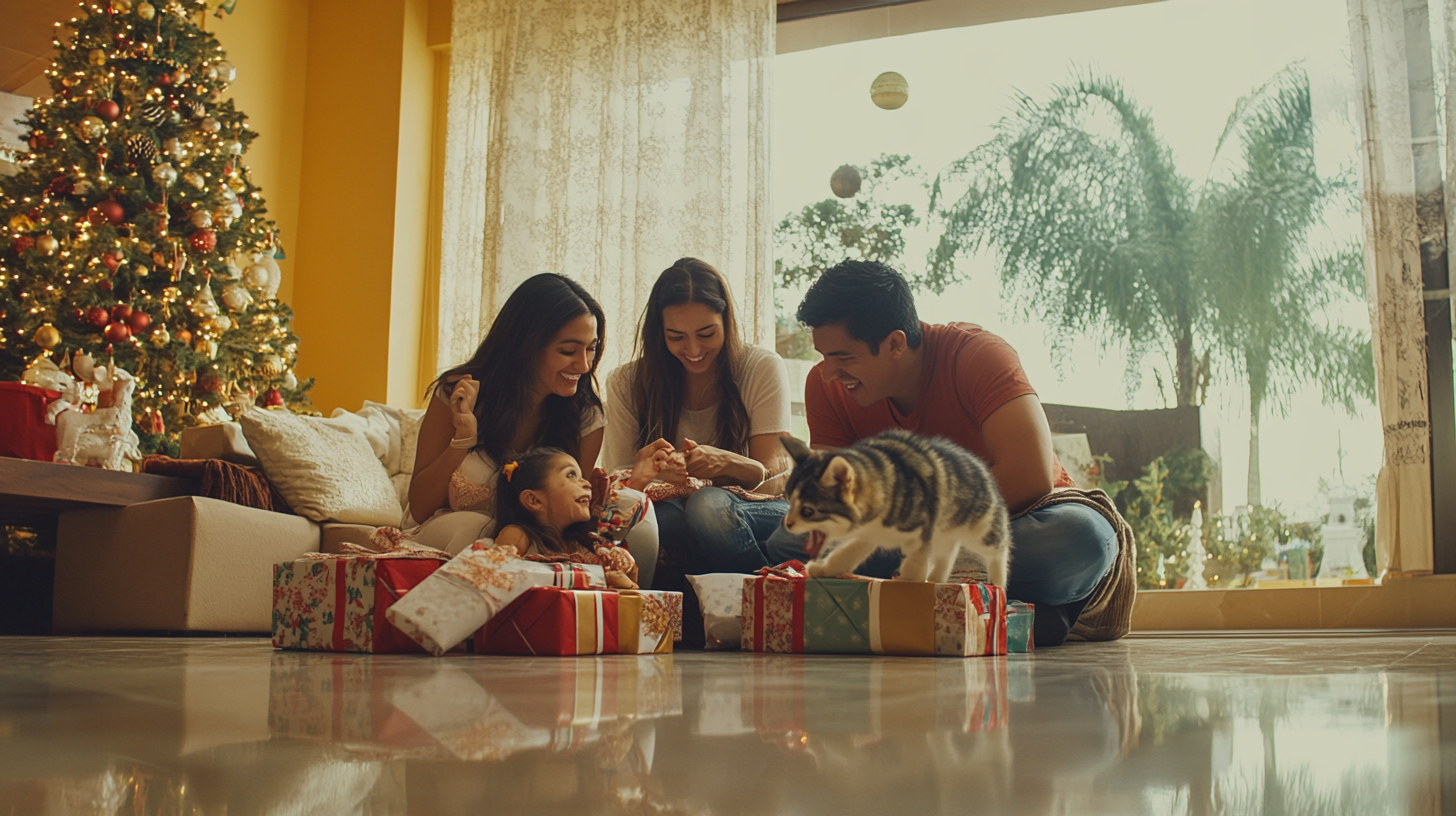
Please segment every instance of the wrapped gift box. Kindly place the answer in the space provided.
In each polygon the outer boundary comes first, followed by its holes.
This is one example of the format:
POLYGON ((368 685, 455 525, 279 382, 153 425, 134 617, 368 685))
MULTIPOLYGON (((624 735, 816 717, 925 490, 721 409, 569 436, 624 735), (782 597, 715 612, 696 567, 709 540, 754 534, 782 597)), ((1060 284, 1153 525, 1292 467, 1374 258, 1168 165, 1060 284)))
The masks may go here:
POLYGON ((1007 626, 1006 624, 1008 653, 1030 653, 1034 651, 1034 605, 1018 601, 1007 601, 1006 606, 1007 626))
POLYGON ((0 427, 6 427, 6 432, 0 435, 0 456, 52 462, 57 450, 57 428, 47 422, 47 407, 51 402, 60 398, 60 392, 17 383, 0 383, 0 427))
POLYGON ((795 653, 877 654, 919 656, 986 656, 1007 654, 1006 605, 1003 589, 987 584, 937 584, 866 579, 807 579, 800 565, 787 566, 743 579, 743 650, 748 651, 795 653))
POLYGON ((405 599, 388 610, 388 620, 432 654, 441 655, 467 640, 497 614, 528 590, 536 587, 593 588, 605 587, 605 574, 601 566, 570 563, 540 563, 519 558, 511 548, 496 548, 489 542, 477 542, 441 567, 405 599))
POLYGON ((316 554, 307 558, 275 565, 272 641, 275 648, 346 652, 385 653, 418 653, 425 650, 387 620, 387 614, 393 605, 441 567, 448 555, 437 551, 407 550, 387 553, 350 552, 332 555, 316 554))
POLYGON ((671 653, 674 639, 681 639, 682 593, 647 590, 575 590, 537 587, 528 591, 484 626, 476 636, 475 649, 477 654, 540 655, 638 654, 671 653))

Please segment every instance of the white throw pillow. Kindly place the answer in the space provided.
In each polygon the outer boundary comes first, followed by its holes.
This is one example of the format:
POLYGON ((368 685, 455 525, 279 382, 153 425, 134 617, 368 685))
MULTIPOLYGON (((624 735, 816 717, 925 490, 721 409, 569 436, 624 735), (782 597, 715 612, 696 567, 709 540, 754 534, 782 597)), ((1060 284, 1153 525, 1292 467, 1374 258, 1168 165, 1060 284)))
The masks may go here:
POLYGON ((239 417, 245 437, 258 458, 265 473, 296 513, 312 520, 385 526, 398 524, 402 512, 393 485, 365 435, 354 428, 354 422, 295 415, 289 412, 253 409, 239 417))
POLYGON ((412 475, 414 471, 418 440, 426 409, 400 409, 401 435, 401 445, 400 472, 412 475))

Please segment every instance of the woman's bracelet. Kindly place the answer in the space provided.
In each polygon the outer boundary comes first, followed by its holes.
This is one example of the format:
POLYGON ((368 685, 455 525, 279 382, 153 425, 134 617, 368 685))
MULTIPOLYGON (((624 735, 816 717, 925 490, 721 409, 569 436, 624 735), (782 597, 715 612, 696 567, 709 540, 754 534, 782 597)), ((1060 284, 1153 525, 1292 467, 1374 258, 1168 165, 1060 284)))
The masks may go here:
POLYGON ((469 437, 465 438, 452 438, 449 444, 449 448, 468 450, 472 449, 478 444, 478 437, 469 437))
MULTIPOLYGON (((750 488, 751 492, 756 490, 763 485, 770 482, 787 475, 793 471, 791 466, 781 471, 767 475, 757 484, 750 488)), ((768 474, 768 468, 764 466, 764 472, 768 474)))

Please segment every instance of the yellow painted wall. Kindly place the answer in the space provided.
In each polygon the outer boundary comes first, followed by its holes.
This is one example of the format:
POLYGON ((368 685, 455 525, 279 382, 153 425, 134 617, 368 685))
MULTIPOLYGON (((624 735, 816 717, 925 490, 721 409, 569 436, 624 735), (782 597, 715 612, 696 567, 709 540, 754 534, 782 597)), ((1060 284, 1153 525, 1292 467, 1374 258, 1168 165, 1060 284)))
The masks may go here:
POLYGON ((291 303, 294 280, 294 251, 298 230, 299 183, 302 153, 304 95, 307 59, 308 3, 295 0, 249 0, 234 14, 218 19, 209 15, 204 19, 206 27, 215 34, 239 73, 231 89, 237 108, 248 116, 250 128, 260 134, 245 157, 255 183, 261 186, 269 217, 278 224, 287 257, 280 264, 283 275, 278 297, 291 303))

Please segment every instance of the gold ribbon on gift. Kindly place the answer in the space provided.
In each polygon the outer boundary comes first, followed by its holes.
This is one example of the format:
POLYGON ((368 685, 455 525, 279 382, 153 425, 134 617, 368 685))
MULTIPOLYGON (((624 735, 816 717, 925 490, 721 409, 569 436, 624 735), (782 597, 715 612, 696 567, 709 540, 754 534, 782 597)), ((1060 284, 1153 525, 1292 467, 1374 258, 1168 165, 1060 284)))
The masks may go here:
POLYGON ((871 650, 875 653, 890 655, 918 655, 933 656, 935 652, 934 614, 935 596, 935 584, 922 582, 878 581, 869 586, 871 650))
POLYGON ((665 612, 653 599, 633 590, 619 591, 618 618, 618 652, 624 654, 669 653, 672 651, 672 632, 665 612), (643 649, 645 639, 652 639, 651 648, 643 649))

